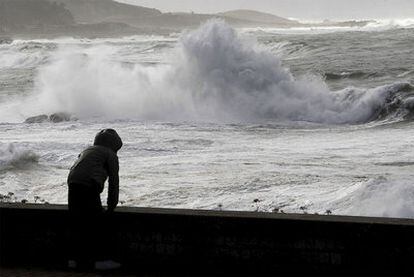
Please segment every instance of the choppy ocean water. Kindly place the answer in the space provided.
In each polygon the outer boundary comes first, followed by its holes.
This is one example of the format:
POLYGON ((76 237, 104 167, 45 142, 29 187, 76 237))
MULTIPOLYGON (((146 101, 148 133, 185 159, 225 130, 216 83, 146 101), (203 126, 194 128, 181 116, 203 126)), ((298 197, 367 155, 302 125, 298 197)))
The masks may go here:
POLYGON ((262 29, 234 30, 222 22, 210 22, 194 31, 166 36, 139 36, 115 39, 93 39, 17 40, 0 46, 0 194, 14 193, 15 200, 27 199, 30 203, 39 197, 50 203, 67 203, 66 176, 71 165, 80 151, 91 143, 96 132, 102 128, 116 128, 126 144, 120 153, 121 205, 137 206, 235 210, 323 213, 329 210, 335 214, 403 217, 414 218, 414 121, 414 30, 410 24, 370 26, 365 28, 295 29, 290 30, 262 29), (59 123, 23 123, 27 117, 66 111, 79 120, 59 123))

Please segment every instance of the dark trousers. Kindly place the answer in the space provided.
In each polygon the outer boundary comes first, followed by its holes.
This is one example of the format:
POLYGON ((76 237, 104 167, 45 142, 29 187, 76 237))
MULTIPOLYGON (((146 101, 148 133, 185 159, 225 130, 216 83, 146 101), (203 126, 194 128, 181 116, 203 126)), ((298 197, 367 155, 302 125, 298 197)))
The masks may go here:
POLYGON ((69 184, 69 191, 68 198, 69 210, 71 214, 78 215, 84 214, 93 215, 97 215, 101 214, 103 210, 100 198, 100 194, 94 185, 89 186, 82 184, 71 183, 73 184, 69 184))
POLYGON ((77 261, 79 267, 86 268, 92 268, 95 261, 104 259, 105 248, 104 246, 105 242, 104 237, 106 231, 104 227, 104 214, 100 198, 100 193, 92 186, 87 186, 83 184, 69 184, 68 202, 69 206, 70 222, 71 229, 69 241, 69 259, 77 261))

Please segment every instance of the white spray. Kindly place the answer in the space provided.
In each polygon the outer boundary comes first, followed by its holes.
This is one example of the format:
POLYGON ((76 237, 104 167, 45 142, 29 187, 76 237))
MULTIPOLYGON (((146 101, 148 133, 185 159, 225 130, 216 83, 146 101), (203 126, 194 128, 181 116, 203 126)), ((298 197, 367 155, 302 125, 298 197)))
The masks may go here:
POLYGON ((375 110, 383 105, 386 98, 396 87, 385 87, 369 90, 349 89, 337 92, 331 92, 323 81, 317 78, 304 77, 296 81, 289 71, 282 66, 281 60, 265 50, 239 37, 236 31, 223 22, 215 20, 208 22, 195 31, 182 35, 177 47, 175 57, 169 65, 146 66, 140 65, 130 66, 111 60, 111 56, 116 55, 114 48, 109 45, 99 45, 85 49, 69 46, 59 49, 52 58, 51 63, 41 69, 36 84, 39 101, 35 106, 44 113, 62 111, 73 113, 78 117, 105 116, 112 118, 134 118, 142 120, 231 121, 283 120, 306 121, 325 123, 349 123, 364 122, 370 118, 375 110))

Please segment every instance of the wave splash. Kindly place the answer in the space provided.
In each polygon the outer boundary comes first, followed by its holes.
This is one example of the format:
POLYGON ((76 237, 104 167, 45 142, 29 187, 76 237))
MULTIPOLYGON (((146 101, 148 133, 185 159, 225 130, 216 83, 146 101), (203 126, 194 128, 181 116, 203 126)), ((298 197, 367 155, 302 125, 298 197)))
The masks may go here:
MULTIPOLYGON (((352 123, 361 123, 373 120, 396 98, 404 102, 405 94, 413 92, 413 88, 410 84, 400 83, 369 89, 348 88, 340 91, 330 91, 324 81, 317 77, 307 76, 295 79, 288 69, 283 67, 280 59, 260 47, 254 42, 239 37, 236 31, 222 21, 212 20, 203 25, 197 30, 183 34, 170 64, 153 66, 127 65, 109 59, 115 50, 109 45, 101 45, 84 49, 74 46, 61 47, 51 59, 51 63, 42 68, 36 82, 36 88, 40 101, 37 106, 45 113, 60 111, 70 112, 78 117, 103 116, 114 118, 134 118, 146 120, 227 121, 247 121, 270 120, 304 121, 333 124, 352 123)), ((409 113, 408 106, 402 103, 400 113, 409 113)))
POLYGON ((5 144, 0 146, 0 171, 4 170, 25 168, 31 165, 38 164, 39 156, 32 151, 21 147, 14 144, 5 144))
POLYGON ((337 201, 337 210, 342 214, 348 214, 360 216, 373 216, 384 217, 407 218, 413 218, 414 212, 414 208, 411 204, 414 197, 414 190, 410 178, 392 179, 388 179, 380 175, 379 177, 368 180, 367 182, 355 185, 356 190, 343 198, 337 201))

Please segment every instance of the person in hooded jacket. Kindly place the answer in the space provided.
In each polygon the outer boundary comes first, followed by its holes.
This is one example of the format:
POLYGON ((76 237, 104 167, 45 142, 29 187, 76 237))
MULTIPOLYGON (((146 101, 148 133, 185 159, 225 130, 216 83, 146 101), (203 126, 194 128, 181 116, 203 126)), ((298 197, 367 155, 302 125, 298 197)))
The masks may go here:
POLYGON ((108 194, 107 203, 108 211, 113 211, 116 207, 118 203, 119 185, 119 165, 117 153, 121 148, 123 144, 121 139, 115 130, 111 129, 106 129, 101 131, 96 135, 93 146, 87 148, 79 155, 77 160, 70 170, 67 182, 69 186, 69 196, 68 200, 69 206, 69 210, 74 212, 89 213, 98 213, 103 211, 100 195, 104 189, 104 183, 108 178, 108 194))
POLYGON ((70 246, 72 256, 77 267, 81 269, 92 269, 96 261, 103 257, 97 257, 110 248, 107 242, 106 249, 102 249, 103 240, 110 241, 110 238, 104 238, 108 233, 108 219, 103 215, 113 212, 118 204, 119 184, 119 165, 117 153, 121 148, 123 144, 121 139, 115 130, 111 129, 104 129, 97 134, 94 141, 94 145, 87 148, 79 155, 77 160, 71 168, 67 180, 69 189, 68 198, 69 212, 71 216, 71 222, 74 232, 73 240, 70 246), (107 208, 106 213, 102 205, 100 195, 104 189, 104 184, 108 178, 108 187, 107 208))

